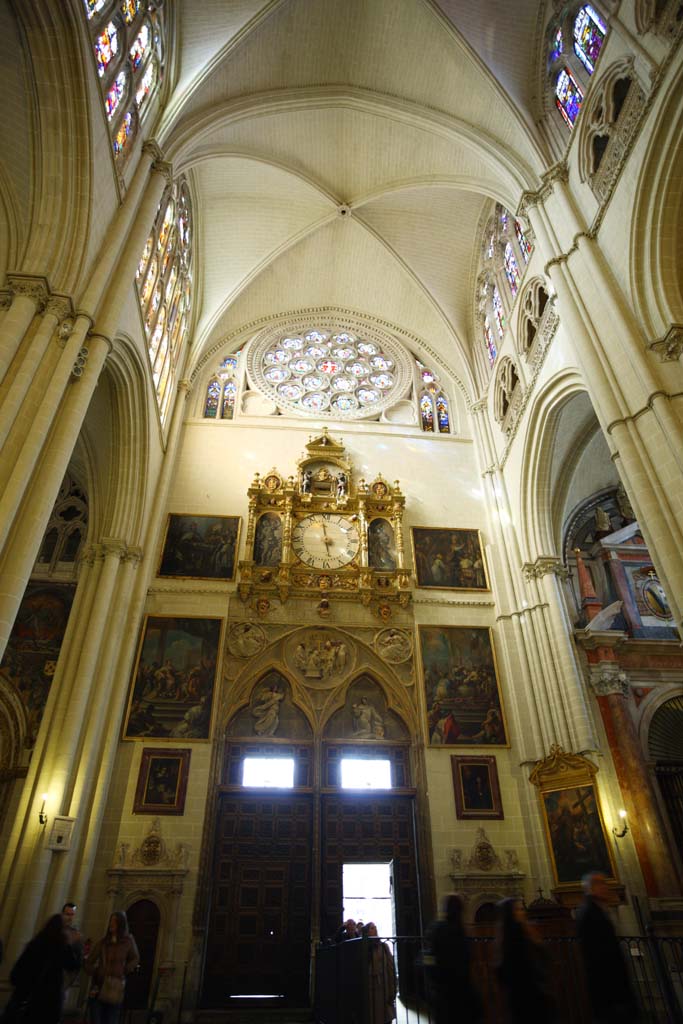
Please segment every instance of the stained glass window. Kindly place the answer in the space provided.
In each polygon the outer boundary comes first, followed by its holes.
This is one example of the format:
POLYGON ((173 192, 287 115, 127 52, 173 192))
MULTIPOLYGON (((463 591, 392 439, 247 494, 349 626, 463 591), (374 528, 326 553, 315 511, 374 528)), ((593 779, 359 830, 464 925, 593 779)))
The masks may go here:
POLYGON ((499 335, 502 339, 505 329, 505 319, 502 302, 498 288, 494 285, 492 296, 493 309, 499 335))
POLYGON ((157 249, 160 251, 165 247, 168 239, 174 216, 174 205, 172 201, 169 203, 164 215, 163 221, 160 228, 157 245, 157 249))
POLYGON ((145 70, 136 89, 135 100, 137 107, 141 108, 144 103, 151 93, 154 87, 156 79, 156 63, 152 61, 145 70))
POLYGON ((118 108, 126 89, 127 77, 127 73, 124 68, 117 76, 114 81, 105 98, 105 104, 108 120, 111 120, 118 108))
POLYGON ((487 258, 492 260, 494 253, 494 235, 492 234, 489 239, 487 251, 487 258))
POLYGON ((504 266, 510 289, 513 298, 516 297, 521 276, 517 262, 510 241, 505 245, 504 258, 504 266))
POLYGON ((137 14, 140 9, 140 0, 122 0, 121 7, 122 13, 127 24, 130 24, 134 21, 137 14))
POLYGON ((221 415, 223 419, 233 419, 234 415, 237 390, 237 386, 234 380, 227 380, 223 387, 223 399, 221 415))
POLYGON ((436 407, 439 433, 450 433, 450 424, 448 404, 447 400, 443 394, 439 394, 436 398, 436 407))
POLYGON ((113 20, 100 32, 95 42, 95 51, 98 67, 98 73, 100 77, 104 76, 108 67, 118 51, 119 40, 118 39, 118 30, 113 20))
POLYGON ((558 28, 554 36, 551 46, 549 56, 549 65, 552 65, 562 55, 563 49, 563 36, 562 29, 558 28))
POLYGON ((142 63, 150 48, 151 36, 149 25, 145 22, 142 26, 129 52, 129 56, 134 69, 137 70, 142 63))
POLYGON ((114 152, 118 155, 123 151, 130 137, 134 134, 135 124, 133 114, 129 111, 124 117, 113 141, 114 152))
POLYGON ((592 74, 606 35, 607 27, 591 5, 586 4, 580 10, 575 20, 574 27, 574 50, 588 72, 592 74))
POLYGON ((505 209, 501 209, 500 217, 500 221, 501 227, 504 233, 508 232, 507 231, 508 225, 508 214, 505 209))
POLYGON ((420 407, 422 430, 426 432, 434 432, 434 416, 431 396, 424 394, 420 401, 420 407))
POLYGON ((153 236, 150 236, 148 239, 139 262, 136 274, 136 282, 139 282, 143 277, 152 250, 153 242, 153 236))
POLYGON ((89 20, 93 18, 98 12, 100 12, 108 0, 84 0, 86 13, 89 20))
POLYGON ((556 104, 570 131, 580 111, 583 98, 583 93, 568 68, 564 68, 558 76, 556 86, 556 104))
POLYGON ((514 223, 515 231, 524 262, 527 264, 532 252, 532 246, 527 239, 518 220, 514 219, 514 223))
POLYGON ((490 366, 494 366, 493 365, 497 356, 497 350, 493 334, 488 316, 484 319, 484 332, 488 358, 490 366))

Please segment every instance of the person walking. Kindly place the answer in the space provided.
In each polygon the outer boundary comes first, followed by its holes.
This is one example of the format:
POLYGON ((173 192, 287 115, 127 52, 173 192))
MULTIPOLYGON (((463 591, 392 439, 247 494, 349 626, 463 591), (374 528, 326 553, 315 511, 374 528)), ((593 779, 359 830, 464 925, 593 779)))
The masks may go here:
POLYGON ((632 1024, 640 1019, 640 1011, 631 983, 627 966, 622 955, 614 926, 608 914, 611 894, 605 876, 597 871, 584 876, 582 881, 585 896, 576 914, 578 940, 584 963, 588 993, 594 1020, 603 1024, 627 1021, 632 1024))
POLYGON ((41 931, 29 942, 12 969, 10 976, 14 991, 2 1017, 2 1024, 12 1024, 16 1021, 22 1024, 58 1024, 62 1016, 64 993, 64 972, 76 970, 81 966, 80 937, 78 932, 66 928, 61 914, 54 914, 47 922, 41 931))
POLYGON ((427 934, 428 954, 431 958, 426 974, 428 994, 436 1024, 476 1024, 482 1019, 483 1011, 481 997, 472 982, 471 974, 470 949, 463 923, 463 902, 456 894, 446 896, 444 903, 444 918, 433 923, 427 934))
POLYGON ((126 914, 121 911, 116 911, 111 915, 105 936, 94 944, 85 964, 85 970, 94 978, 91 989, 90 1010, 92 1024, 118 1024, 119 1012, 125 996, 125 977, 139 967, 139 955, 137 946, 133 937, 129 932, 126 914))
POLYGON ((539 937, 528 922, 522 901, 518 898, 508 898, 498 904, 499 914, 497 944, 497 970, 499 982, 506 996, 510 1021, 514 1024, 551 1024, 555 1019, 555 1008, 551 993, 549 978, 549 966, 545 952, 539 937))
POLYGON ((394 959, 386 943, 380 941, 375 923, 371 921, 363 926, 362 937, 368 940, 368 960, 370 1015, 370 1024, 389 1024, 396 1016, 395 1000, 396 996, 396 983, 394 959))

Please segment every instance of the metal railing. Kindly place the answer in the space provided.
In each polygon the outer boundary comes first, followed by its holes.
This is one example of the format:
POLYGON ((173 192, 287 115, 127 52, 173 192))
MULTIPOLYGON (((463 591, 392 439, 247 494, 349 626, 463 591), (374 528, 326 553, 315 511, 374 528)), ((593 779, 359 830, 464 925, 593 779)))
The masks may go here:
MULTIPOLYGON (((385 1024, 387 1017, 380 1019, 393 991, 385 976, 371 965, 371 945, 366 938, 317 947, 315 967, 315 1016, 317 1024, 385 1024)), ((683 1024, 683 938, 629 937, 619 938, 641 1009, 642 1024, 683 1024)), ((384 939, 393 956, 395 980, 395 1019, 398 1024, 432 1024, 425 984, 424 944, 422 937, 399 937, 384 939)), ((580 949, 574 937, 544 939, 557 1009, 557 1024, 588 1024, 591 1020, 580 949)), ((501 1024, 507 1020, 504 997, 497 980, 493 938, 471 938, 470 944, 473 981, 481 995, 485 1010, 484 1024, 501 1024)))

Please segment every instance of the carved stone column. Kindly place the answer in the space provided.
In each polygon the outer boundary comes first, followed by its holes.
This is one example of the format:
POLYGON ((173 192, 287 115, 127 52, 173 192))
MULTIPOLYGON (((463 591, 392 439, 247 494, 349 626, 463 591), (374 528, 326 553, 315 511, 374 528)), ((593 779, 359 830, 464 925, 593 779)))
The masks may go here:
POLYGON ((49 287, 46 278, 31 275, 11 274, 7 278, 12 296, 11 304, 0 323, 0 384, 4 378, 35 315, 44 309, 49 293, 49 287))

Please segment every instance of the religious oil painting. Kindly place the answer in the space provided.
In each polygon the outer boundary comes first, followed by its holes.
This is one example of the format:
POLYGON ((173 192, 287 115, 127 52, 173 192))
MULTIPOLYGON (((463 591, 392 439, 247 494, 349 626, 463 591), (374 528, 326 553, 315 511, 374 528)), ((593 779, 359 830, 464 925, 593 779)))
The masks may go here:
POLYGON ((175 815, 182 815, 184 811, 191 753, 190 748, 182 749, 161 748, 157 749, 143 748, 133 810, 134 814, 175 815))
POLYGON ((451 746, 471 745, 508 746, 504 715, 498 682, 491 631, 486 628, 439 626, 419 626, 419 637, 426 702, 429 739, 430 745, 451 746))
POLYGON ((485 591, 490 590, 479 531, 475 529, 413 527, 412 535, 415 568, 418 587, 441 589, 485 591))
POLYGON ((496 760, 494 756, 467 756, 451 755, 451 762, 456 812, 457 818, 466 820, 499 819, 504 818, 498 779, 496 760))
POLYGON ((615 875, 593 784, 543 792, 542 799, 553 867, 557 884, 577 884, 587 872, 598 871, 612 879, 615 875))
POLYGON ((222 619, 206 618, 147 616, 143 626, 124 733, 124 739, 150 738, 162 739, 209 740, 214 689, 222 623, 222 619))
POLYGON ((232 581, 235 577, 236 560, 238 549, 241 518, 237 516, 222 516, 170 514, 158 574, 163 577, 208 579, 232 581))

